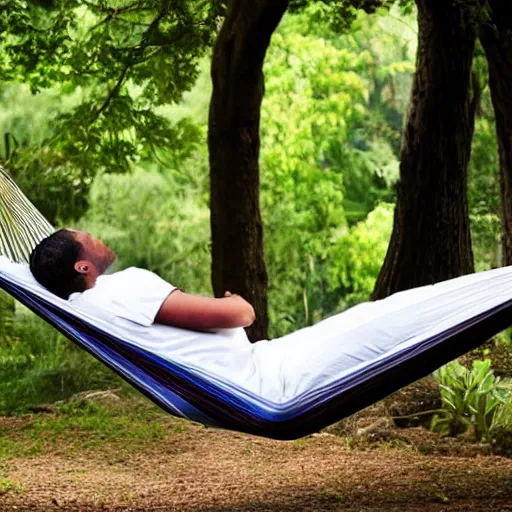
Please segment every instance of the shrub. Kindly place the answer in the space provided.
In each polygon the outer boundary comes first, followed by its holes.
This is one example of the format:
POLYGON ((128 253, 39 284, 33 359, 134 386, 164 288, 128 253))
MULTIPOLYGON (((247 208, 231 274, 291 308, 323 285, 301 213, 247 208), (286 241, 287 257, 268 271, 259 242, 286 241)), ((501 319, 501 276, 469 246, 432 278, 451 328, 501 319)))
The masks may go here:
POLYGON ((491 368, 491 360, 473 361, 473 368, 466 368, 456 361, 452 362, 438 370, 434 375, 440 386, 442 405, 442 409, 432 418, 431 429, 446 435, 453 436, 464 433, 472 429, 477 440, 491 441, 493 432, 499 427, 507 427, 512 424, 512 397, 510 384, 495 376, 491 368))
POLYGON ((0 414, 11 414, 18 411, 25 411, 38 405, 66 398, 80 391, 92 389, 99 389, 119 385, 120 379, 91 356, 71 343, 45 322, 23 308, 18 309, 13 326, 13 336, 0 338, 0 414))

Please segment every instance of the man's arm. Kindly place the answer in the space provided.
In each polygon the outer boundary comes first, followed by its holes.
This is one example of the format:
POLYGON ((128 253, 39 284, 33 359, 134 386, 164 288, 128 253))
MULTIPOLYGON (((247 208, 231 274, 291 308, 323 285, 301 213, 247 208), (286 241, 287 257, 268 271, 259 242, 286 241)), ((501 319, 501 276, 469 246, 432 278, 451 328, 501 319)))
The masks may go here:
POLYGON ((227 292, 225 297, 218 299, 188 294, 176 289, 165 299, 155 319, 156 323, 168 325, 186 329, 203 331, 205 330, 244 327, 250 326, 254 322, 255 316, 253 307, 241 297, 227 292))

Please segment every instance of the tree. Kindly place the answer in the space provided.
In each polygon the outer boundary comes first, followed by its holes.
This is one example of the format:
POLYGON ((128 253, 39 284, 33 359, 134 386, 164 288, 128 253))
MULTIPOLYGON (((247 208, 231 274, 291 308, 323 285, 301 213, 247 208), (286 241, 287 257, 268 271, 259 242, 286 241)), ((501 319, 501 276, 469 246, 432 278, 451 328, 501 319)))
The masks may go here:
MULTIPOLYGON (((9 153, 9 168, 26 192, 52 221, 57 215, 54 205, 79 195, 84 198, 94 176, 99 172, 127 171, 133 162, 150 157, 163 160, 171 153, 187 154, 198 139, 197 129, 186 120, 173 124, 157 112, 156 107, 181 101, 182 93, 194 85, 199 60, 211 45, 220 8, 218 3, 205 0, 189 0, 185 2, 170 0, 10 0, 6 3, 0 0, 0 31, 3 35, 0 45, 0 75, 3 83, 25 83, 35 95, 57 88, 73 97, 66 108, 62 107, 52 114, 46 134, 35 147, 12 132, 11 140, 18 142, 9 153), (45 186, 53 191, 53 202, 45 201, 45 195, 38 192, 45 186)), ((83 212, 84 204, 73 216, 83 212)))
POLYGON ((512 4, 506 0, 488 0, 490 11, 490 21, 482 26, 480 33, 480 38, 487 58, 489 70, 489 83, 495 115, 496 131, 498 142, 500 169, 503 265, 512 265, 512 140, 510 135, 512 131, 512 4))
POLYGON ((268 329, 267 296, 267 271, 264 263, 262 226, 259 199, 259 180, 260 112, 264 91, 263 63, 273 33, 290 4, 293 10, 300 10, 313 3, 318 4, 318 12, 323 21, 328 17, 338 29, 346 29, 354 18, 357 9, 373 12, 378 8, 393 3, 388 0, 352 0, 348 2, 339 0, 333 2, 304 0, 261 0, 250 2, 243 0, 230 0, 225 20, 215 45, 212 63, 213 92, 210 106, 208 143, 210 155, 212 248, 212 266, 213 286, 216 296, 221 296, 226 289, 242 294, 255 306, 258 321, 247 331, 253 340, 266 338, 268 329))
POLYGON ((470 156, 475 114, 478 103, 479 90, 472 78, 472 64, 477 32, 477 8, 458 2, 439 2, 435 0, 416 0, 419 24, 419 47, 411 101, 401 154, 400 179, 398 186, 393 230, 387 254, 373 293, 375 299, 383 298, 395 292, 436 282, 472 272, 474 268, 468 214, 467 189, 467 172, 470 156))
POLYGON ((259 184, 260 110, 264 92, 263 63, 272 35, 288 6, 288 0, 231 0, 213 52, 212 67, 213 91, 210 105, 208 142, 210 158, 211 197, 212 259, 213 290, 216 296, 222 296, 226 290, 241 294, 253 305, 257 313, 257 322, 247 331, 252 340, 267 338, 268 324, 267 301, 267 275, 263 253, 263 233, 259 201, 259 184))

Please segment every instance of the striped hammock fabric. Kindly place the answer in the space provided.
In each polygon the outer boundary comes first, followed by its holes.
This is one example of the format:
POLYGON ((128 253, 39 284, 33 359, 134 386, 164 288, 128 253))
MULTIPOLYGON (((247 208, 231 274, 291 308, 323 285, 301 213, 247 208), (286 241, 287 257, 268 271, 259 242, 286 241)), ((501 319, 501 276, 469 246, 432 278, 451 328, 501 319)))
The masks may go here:
POLYGON ((119 330, 100 320, 95 320, 74 310, 68 302, 52 295, 34 280, 26 264, 12 262, 26 259, 27 252, 50 227, 16 188, 15 182, 1 173, 2 206, 11 201, 21 201, 22 206, 9 204, 7 217, 11 223, 10 229, 2 228, 2 248, 7 247, 6 257, 0 257, 0 286, 74 342, 97 358, 169 413, 213 426, 276 439, 294 439, 310 434, 366 407, 402 387, 430 373, 440 366, 474 348, 512 323, 512 268, 508 267, 466 276, 441 283, 396 294, 382 301, 363 304, 314 326, 269 343, 269 366, 279 360, 286 384, 281 399, 273 398, 225 378, 207 367, 188 364, 172 354, 158 354, 142 346, 119 330), (15 227, 11 224, 21 215, 31 218, 15 227), (16 233, 14 240, 5 233, 16 233), (28 234, 35 227, 36 236, 28 234))
POLYGON ((6 172, 0 165, 0 254, 7 256, 12 262, 28 262, 31 251, 41 240, 52 233, 54 229, 43 216, 24 195, 10 176, 6 172))

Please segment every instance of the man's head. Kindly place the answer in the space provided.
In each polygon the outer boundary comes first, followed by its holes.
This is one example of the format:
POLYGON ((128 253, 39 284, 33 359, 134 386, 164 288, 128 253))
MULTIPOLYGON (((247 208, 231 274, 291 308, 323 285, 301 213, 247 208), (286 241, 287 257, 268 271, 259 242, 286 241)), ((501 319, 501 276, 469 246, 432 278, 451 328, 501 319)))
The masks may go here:
POLYGON ((103 273, 115 261, 115 253, 101 241, 94 238, 88 233, 67 229, 61 229, 40 242, 33 251, 30 258, 30 270, 39 283, 60 297, 66 299, 74 292, 82 292, 94 286, 97 277, 103 273))

